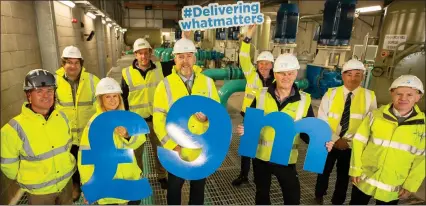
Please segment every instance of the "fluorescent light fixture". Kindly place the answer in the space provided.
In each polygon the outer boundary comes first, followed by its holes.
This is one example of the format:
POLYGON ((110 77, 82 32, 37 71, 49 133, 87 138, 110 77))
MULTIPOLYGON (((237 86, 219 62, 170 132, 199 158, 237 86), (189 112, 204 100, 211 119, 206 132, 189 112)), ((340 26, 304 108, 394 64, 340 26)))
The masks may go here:
POLYGON ((103 18, 102 20, 102 24, 106 24, 106 22, 103 18))
POLYGON ((107 25, 110 29, 112 26, 109 22, 107 25))
POLYGON ((86 15, 91 18, 94 19, 96 19, 96 15, 92 14, 94 13, 88 12, 87 11, 86 15))
POLYGON ((75 3, 88 4, 90 5, 90 2, 88 1, 75 1, 75 3))
POLYGON ((99 9, 97 12, 97 15, 104 17, 106 16, 102 13, 104 12, 101 12, 99 9))
POLYGON ((371 6, 369 7, 364 7, 356 9, 357 12, 362 13, 370 12, 374 11, 378 11, 382 10, 382 7, 380 6, 371 6))
POLYGON ((111 20, 111 19, 107 17, 106 20, 108 22, 112 21, 111 20))
POLYGON ((68 7, 74 8, 75 7, 75 3, 71 1, 67 0, 63 0, 65 1, 58 1, 65 5, 70 6, 68 7))

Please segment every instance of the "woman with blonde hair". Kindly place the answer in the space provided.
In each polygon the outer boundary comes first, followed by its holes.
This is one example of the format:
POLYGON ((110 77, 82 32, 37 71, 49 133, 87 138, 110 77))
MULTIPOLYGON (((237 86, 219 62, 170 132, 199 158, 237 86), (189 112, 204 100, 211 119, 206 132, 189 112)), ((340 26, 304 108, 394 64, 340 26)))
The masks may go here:
MULTIPOLYGON (((121 96, 122 91, 119 83, 109 77, 105 78, 101 79, 96 88, 97 106, 97 111, 91 118, 83 132, 80 144, 80 150, 78 154, 78 167, 81 178, 81 184, 83 185, 91 179, 94 171, 94 165, 81 165, 81 150, 90 150, 90 144, 88 136, 91 122, 99 115, 105 112, 116 110, 124 110, 123 100, 121 96)), ((146 140, 146 136, 144 135, 129 136, 129 135, 125 127, 119 126, 114 130, 113 139, 115 145, 117 149, 136 149, 142 145, 146 140)), ((122 163, 118 165, 116 175, 115 173, 114 179, 136 180, 141 178, 142 172, 138 165, 134 153, 133 156, 133 163, 122 163)), ((126 204, 130 201, 116 198, 103 198, 97 201, 98 204, 126 204)))

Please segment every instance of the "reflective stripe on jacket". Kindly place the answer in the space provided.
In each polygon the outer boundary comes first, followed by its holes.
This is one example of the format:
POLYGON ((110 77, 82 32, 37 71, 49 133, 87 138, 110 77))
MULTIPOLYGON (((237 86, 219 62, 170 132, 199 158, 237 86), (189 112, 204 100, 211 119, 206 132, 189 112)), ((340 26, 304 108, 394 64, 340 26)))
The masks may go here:
POLYGON ((37 114, 27 107, 28 103, 24 103, 20 114, 9 121, 9 123, 3 126, 1 130, 1 170, 9 179, 16 180, 22 189, 31 194, 50 194, 60 192, 66 186, 76 169, 75 159, 70 152, 71 146, 71 138, 68 118, 64 113, 57 110, 52 111, 47 121, 41 114, 37 114))
POLYGON ((356 186, 366 194, 372 196, 376 199, 387 202, 398 199, 398 193, 401 188, 405 189, 411 192, 416 192, 422 183, 425 176, 425 116, 416 105, 410 117, 403 122, 398 124, 396 117, 390 112, 391 108, 391 103, 371 112, 368 117, 363 120, 353 139, 353 144, 350 171, 349 174, 354 177, 361 177, 361 181, 356 186))
POLYGON ((56 90, 56 102, 55 106, 58 110, 62 111, 69 117, 70 121, 71 131, 74 145, 79 145, 80 139, 82 132, 88 121, 93 115, 96 111, 95 100, 96 102, 95 91, 96 86, 99 81, 98 77, 87 72, 83 66, 80 76, 79 85, 76 93, 75 104, 73 98, 71 85, 62 77, 65 75, 65 71, 63 67, 62 67, 56 71, 56 79, 58 88, 56 90))

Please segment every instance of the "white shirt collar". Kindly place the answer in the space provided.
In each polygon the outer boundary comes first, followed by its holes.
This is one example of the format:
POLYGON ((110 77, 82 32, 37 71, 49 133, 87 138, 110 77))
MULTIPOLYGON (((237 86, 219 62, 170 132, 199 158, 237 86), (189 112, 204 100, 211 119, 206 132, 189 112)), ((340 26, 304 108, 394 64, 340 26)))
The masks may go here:
POLYGON ((394 113, 396 117, 401 117, 406 118, 410 116, 414 110, 413 109, 408 113, 406 115, 402 116, 401 115, 398 111, 399 110, 397 110, 393 107, 392 106, 393 113, 394 113))
MULTIPOLYGON (((349 89, 347 89, 344 85, 343 88, 344 96, 346 97, 349 93, 350 92, 349 89)), ((358 91, 360 90, 360 86, 357 87, 357 88, 352 91, 352 94, 355 96, 358 91)))

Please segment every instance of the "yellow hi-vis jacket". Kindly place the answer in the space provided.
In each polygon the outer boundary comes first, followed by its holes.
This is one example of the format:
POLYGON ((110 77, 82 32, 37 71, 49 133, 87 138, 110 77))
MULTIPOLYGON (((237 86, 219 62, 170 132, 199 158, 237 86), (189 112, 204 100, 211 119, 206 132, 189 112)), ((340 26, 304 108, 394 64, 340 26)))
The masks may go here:
MULTIPOLYGON (((308 112, 311 102, 311 98, 309 94, 301 91, 294 91, 299 92, 300 96, 300 100, 298 101, 288 103, 280 112, 286 113, 290 116, 296 121, 301 119, 307 116, 308 112)), ((262 128, 256 154, 256 158, 265 161, 269 161, 271 156, 272 150, 273 145, 275 137, 275 131, 271 126, 262 128)), ((268 88, 263 88, 260 92, 256 97, 256 108, 259 109, 264 110, 264 116, 270 113, 279 111, 277 105, 276 101, 271 95, 268 91, 268 88)), ((298 133, 294 139, 289 161, 288 164, 294 164, 297 162, 298 154, 298 145, 300 141, 300 137, 298 133)))
MULTIPOLYGON (((351 101, 350 114, 349 125, 348 129, 342 138, 348 140, 348 143, 351 147, 352 139, 362 121, 367 115, 369 111, 372 101, 376 101, 375 94, 373 91, 360 87, 354 97, 351 101)), ((327 121, 333 133, 333 134, 340 135, 336 132, 338 128, 343 114, 345 105, 345 101, 343 89, 344 86, 337 87, 328 89, 326 94, 330 102, 328 105, 330 106, 328 113, 328 117, 327 121)))
POLYGON ((261 79, 259 76, 258 72, 256 72, 256 68, 253 65, 251 61, 250 54, 250 44, 247 43, 243 41, 240 50, 239 56, 240 62, 244 75, 246 79, 245 95, 243 100, 241 112, 245 112, 247 107, 250 107, 251 103, 252 103, 256 96, 261 90, 263 88, 263 84, 261 79))
MULTIPOLYGON (((200 70, 195 66, 193 67, 194 73, 194 83, 191 89, 191 94, 189 94, 185 85, 180 76, 175 72, 174 72, 165 78, 159 84, 156 90, 154 100, 153 118, 154 130, 162 144, 164 148, 171 150, 175 148, 177 145, 168 134, 166 130, 166 120, 167 114, 174 102, 183 97, 191 95, 197 95, 207 97, 219 102, 220 102, 216 87, 213 80, 199 72, 200 70)), ((203 133, 208 129, 209 121, 201 122, 193 115, 189 120, 188 125, 189 131, 198 135, 203 133)), ((180 156, 187 161, 193 161, 198 157, 202 149, 194 149, 182 148, 180 156)))
POLYGON ((99 78, 92 74, 88 73, 84 67, 82 68, 79 81, 79 85, 76 94, 74 104, 72 93, 72 89, 70 84, 64 79, 65 71, 63 66, 56 71, 56 78, 57 86, 56 93, 56 102, 55 106, 58 110, 62 111, 67 115, 70 120, 71 132, 74 145, 79 145, 82 132, 88 121, 93 115, 96 111, 95 101, 96 101, 95 93, 95 89, 98 82, 99 82, 99 78))
POLYGON ((1 170, 9 179, 16 180, 22 189, 31 194, 35 194, 39 195, 46 194, 60 193, 67 184, 77 168, 74 157, 70 152, 71 146, 71 139, 69 123, 66 114, 55 109, 46 120, 43 115, 34 113, 31 109, 27 107, 28 103, 23 103, 21 114, 12 119, 5 125, 1 128, 1 170))
POLYGON ((355 186, 366 194, 372 196, 376 199, 386 202, 398 199, 398 193, 402 188, 412 192, 416 192, 422 183, 425 176, 425 115, 416 105, 409 118, 403 122, 398 124, 396 117, 389 111, 392 110, 391 103, 371 112, 362 122, 353 140, 352 152, 349 175, 355 177, 361 177, 360 182, 355 186))
POLYGON ((156 68, 148 71, 146 76, 147 77, 143 78, 139 71, 133 67, 133 65, 123 69, 122 72, 123 78, 129 87, 128 104, 129 102, 129 110, 140 115, 141 117, 146 118, 152 115, 152 106, 154 98, 154 93, 157 86, 160 81, 164 78, 162 70, 161 62, 154 62, 156 68))
MULTIPOLYGON (((99 115, 104 113, 99 104, 97 107, 97 111, 89 121, 83 132, 80 144, 78 155, 78 171, 80 174, 81 180, 81 184, 83 185, 90 180, 93 174, 95 167, 94 165, 81 165, 81 150, 90 150, 89 134, 90 126, 91 122, 99 115)), ((142 171, 137 164, 136 159, 133 152, 133 163, 124 163, 118 164, 117 170, 114 179, 136 180, 140 179, 142 175, 142 171)), ((139 135, 133 136, 127 140, 114 133, 112 136, 115 145, 117 149, 136 149, 142 145, 146 140, 146 135, 139 135)), ((128 200, 119 199, 115 198, 103 198, 97 201, 100 204, 124 204, 128 202, 128 200)))

